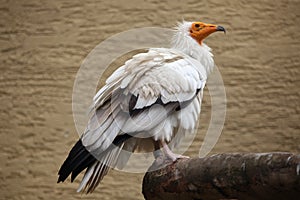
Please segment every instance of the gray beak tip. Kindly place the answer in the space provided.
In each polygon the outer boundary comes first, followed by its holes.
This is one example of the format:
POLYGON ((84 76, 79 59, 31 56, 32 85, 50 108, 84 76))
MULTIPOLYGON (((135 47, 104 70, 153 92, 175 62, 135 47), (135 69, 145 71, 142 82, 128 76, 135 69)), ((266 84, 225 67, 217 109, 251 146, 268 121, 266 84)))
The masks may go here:
POLYGON ((215 30, 219 31, 223 31, 225 35, 226 33, 226 29, 225 28, 221 26, 217 26, 217 29, 215 30))

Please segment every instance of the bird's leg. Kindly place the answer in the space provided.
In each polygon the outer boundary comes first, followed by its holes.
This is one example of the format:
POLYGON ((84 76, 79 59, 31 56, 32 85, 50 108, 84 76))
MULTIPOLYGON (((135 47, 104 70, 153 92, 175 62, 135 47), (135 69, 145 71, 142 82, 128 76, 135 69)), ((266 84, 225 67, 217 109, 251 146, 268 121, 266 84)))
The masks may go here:
POLYGON ((175 162, 177 159, 182 158, 189 158, 189 157, 173 153, 170 149, 165 141, 159 140, 158 141, 154 141, 154 143, 155 151, 153 152, 155 159, 156 166, 157 165, 161 165, 167 162, 175 162))
POLYGON ((162 165, 164 162, 164 156, 162 150, 161 152, 162 144, 160 142, 156 141, 153 140, 154 147, 154 151, 153 154, 155 158, 155 165, 158 166, 162 165))
POLYGON ((185 156, 178 154, 173 153, 170 149, 165 141, 161 141, 164 153, 166 158, 172 161, 173 162, 174 162, 178 159, 183 158, 190 158, 187 156, 185 156))

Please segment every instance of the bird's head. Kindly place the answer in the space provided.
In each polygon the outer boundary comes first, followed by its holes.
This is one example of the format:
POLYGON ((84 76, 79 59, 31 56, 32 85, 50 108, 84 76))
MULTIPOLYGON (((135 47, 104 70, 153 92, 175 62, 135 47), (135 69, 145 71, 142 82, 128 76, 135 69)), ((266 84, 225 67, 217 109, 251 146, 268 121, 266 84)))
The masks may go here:
POLYGON ((191 44, 193 47, 193 43, 199 47, 200 46, 198 45, 203 46, 203 40, 213 33, 219 31, 226 33, 226 31, 224 27, 212 24, 209 24, 201 22, 190 22, 184 21, 180 23, 179 22, 175 29, 175 33, 172 40, 172 46, 175 48, 180 49, 191 48, 191 44), (197 42, 195 44, 194 41, 195 41, 197 42), (192 39, 193 42, 191 42, 192 39))
POLYGON ((192 22, 188 24, 190 25, 188 32, 189 30, 189 35, 194 39, 201 45, 202 45, 203 40, 211 34, 218 31, 222 31, 222 32, 226 33, 226 31, 224 27, 212 24, 208 24, 201 22, 192 22))
POLYGON ((212 24, 209 24, 201 22, 190 22, 184 21, 177 24, 176 28, 175 28, 173 37, 171 41, 171 47, 184 53, 188 55, 197 60, 205 66, 207 72, 210 72, 214 65, 211 50, 207 45, 203 43, 203 40, 213 33, 219 31, 226 32, 224 27, 212 24))

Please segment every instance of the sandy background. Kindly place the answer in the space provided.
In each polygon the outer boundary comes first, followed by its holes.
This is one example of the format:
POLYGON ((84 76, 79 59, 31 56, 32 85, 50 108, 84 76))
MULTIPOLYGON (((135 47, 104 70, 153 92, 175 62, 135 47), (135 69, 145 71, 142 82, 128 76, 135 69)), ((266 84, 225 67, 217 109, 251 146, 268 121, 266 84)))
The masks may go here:
MULTIPOLYGON (((105 178, 101 186, 91 195, 82 195, 75 192, 79 182, 73 183, 56 184, 58 168, 65 158, 69 150, 78 137, 75 128, 72 115, 72 88, 76 73, 82 61, 98 43, 119 32, 137 27, 157 26, 162 27, 171 27, 182 18, 220 24, 227 28, 228 35, 215 34, 206 41, 214 50, 215 60, 222 74, 226 88, 228 104, 226 122, 221 138, 211 153, 232 152, 260 152, 279 151, 300 152, 300 32, 300 0, 227 1, 219 0, 201 1, 197 0, 183 1, 134 0, 130 1, 75 1, 71 0, 51 1, 34 1, 30 0, 14 1, 1 1, 0 8, 0 64, 0 125, 1 129, 0 152, 0 199, 20 199, 33 200, 40 199, 143 199, 141 192, 141 183, 143 174, 135 174, 113 171, 105 178)), ((197 157, 202 138, 201 133, 205 132, 209 118, 209 98, 206 97, 204 101, 200 133, 186 154, 197 157)))

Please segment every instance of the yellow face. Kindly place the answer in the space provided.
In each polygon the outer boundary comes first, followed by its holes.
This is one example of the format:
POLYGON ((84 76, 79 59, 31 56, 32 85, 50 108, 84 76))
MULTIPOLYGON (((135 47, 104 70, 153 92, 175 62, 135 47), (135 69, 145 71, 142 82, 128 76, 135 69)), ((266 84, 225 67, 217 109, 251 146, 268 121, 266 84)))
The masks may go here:
POLYGON ((212 33, 216 32, 217 31, 221 31, 225 32, 225 30, 222 26, 218 26, 213 24, 208 24, 201 22, 193 22, 190 29, 190 34, 192 38, 193 38, 201 45, 203 40, 212 33))

